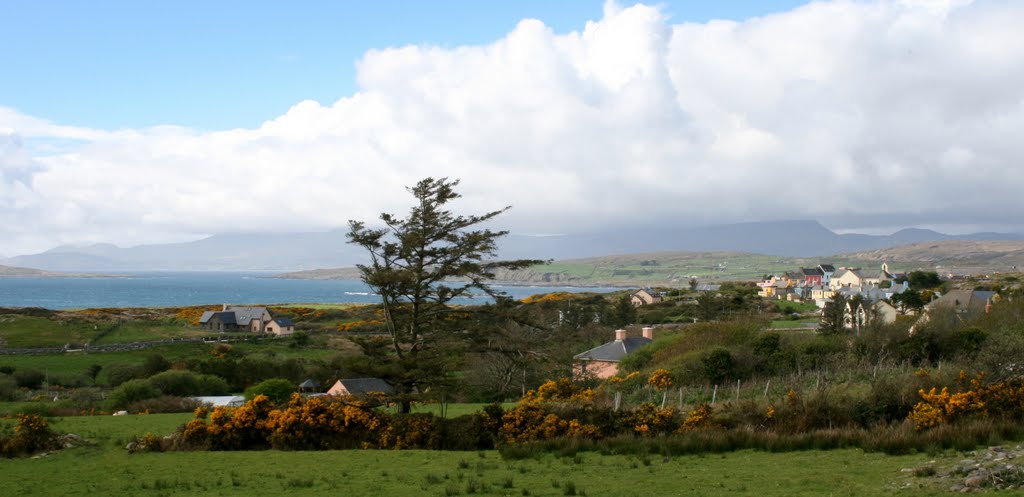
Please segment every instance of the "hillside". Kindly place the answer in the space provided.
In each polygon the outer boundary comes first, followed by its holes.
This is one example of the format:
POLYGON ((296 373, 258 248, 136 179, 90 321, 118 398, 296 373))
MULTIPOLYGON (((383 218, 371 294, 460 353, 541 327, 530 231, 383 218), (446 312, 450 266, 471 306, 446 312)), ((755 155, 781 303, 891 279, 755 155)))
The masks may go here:
POLYGON ((0 265, 0 278, 9 277, 13 278, 22 277, 109 277, 105 275, 86 273, 69 273, 46 271, 38 269, 0 265))
POLYGON ((845 259, 878 262, 885 261, 898 266, 903 269, 918 269, 939 270, 943 273, 962 274, 974 274, 1016 271, 1024 266, 1024 241, 943 241, 913 244, 839 255, 836 259, 845 259))
MULTIPOLYGON (((583 286, 685 286, 693 277, 702 282, 760 280, 762 276, 815 265, 824 262, 839 266, 876 267, 883 262, 889 263, 895 271, 936 270, 944 274, 977 274, 1014 271, 1024 265, 1024 241, 941 241, 905 245, 819 258, 797 258, 738 252, 658 252, 616 255, 563 260, 518 271, 498 271, 496 280, 507 282, 536 285, 583 286)), ((298 279, 354 279, 359 277, 357 269, 349 267, 284 273, 274 277, 298 279)))
MULTIPOLYGON (((519 258, 565 260, 614 254, 659 253, 746 253, 775 254, 784 257, 819 257, 831 254, 871 250, 908 244, 957 240, 1022 240, 1023 236, 1015 234, 987 233, 951 235, 923 229, 907 228, 888 235, 872 235, 852 233, 839 234, 814 221, 772 221, 698 227, 694 228, 667 226, 611 230, 589 233, 537 236, 511 234, 501 240, 498 256, 505 259, 519 258)), ((215 271, 254 270, 290 271, 306 269, 347 267, 365 261, 366 255, 360 248, 346 243, 345 229, 323 232, 218 234, 190 242, 145 245, 123 248, 108 244, 57 247, 45 252, 0 259, 0 264, 54 271, 215 271)))

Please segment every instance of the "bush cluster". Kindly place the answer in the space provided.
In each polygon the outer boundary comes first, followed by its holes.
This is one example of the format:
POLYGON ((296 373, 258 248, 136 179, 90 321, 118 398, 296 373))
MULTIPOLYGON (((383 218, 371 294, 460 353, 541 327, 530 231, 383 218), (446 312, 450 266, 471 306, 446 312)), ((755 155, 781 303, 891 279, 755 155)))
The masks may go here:
POLYGON ((285 405, 277 406, 266 396, 259 395, 238 408, 217 407, 211 411, 203 406, 195 410, 195 416, 173 436, 162 440, 158 447, 141 444, 148 450, 252 450, 256 449, 311 450, 366 448, 399 449, 480 450, 494 449, 502 413, 500 406, 491 406, 478 413, 445 420, 428 414, 386 414, 363 402, 325 397, 306 398, 295 393, 285 405))

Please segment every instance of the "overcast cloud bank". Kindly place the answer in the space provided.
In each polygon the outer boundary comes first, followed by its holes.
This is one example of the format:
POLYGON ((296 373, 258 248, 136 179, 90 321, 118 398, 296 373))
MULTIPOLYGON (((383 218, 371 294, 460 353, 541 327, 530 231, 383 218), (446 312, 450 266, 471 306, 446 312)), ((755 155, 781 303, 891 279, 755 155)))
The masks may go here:
POLYGON ((1019 136, 1024 126, 1024 2, 816 2, 788 12, 742 21, 674 24, 655 7, 607 5, 603 18, 570 33, 554 33, 539 20, 523 20, 510 33, 488 45, 451 48, 411 46, 368 51, 358 63, 359 92, 327 106, 306 100, 256 129, 203 131, 173 126, 111 131, 69 127, 0 107, 0 237, 4 256, 39 251, 64 243, 111 242, 121 245, 189 240, 211 233, 332 229, 344 226, 347 219, 374 219, 382 210, 404 212, 409 200, 403 188, 426 176, 461 178, 464 198, 457 207, 468 212, 515 206, 499 223, 520 234, 580 233, 646 223, 668 227, 778 219, 818 219, 835 229, 876 231, 914 225, 959 232, 989 230, 1022 231, 1019 214, 1024 208, 1024 142, 1019 136))

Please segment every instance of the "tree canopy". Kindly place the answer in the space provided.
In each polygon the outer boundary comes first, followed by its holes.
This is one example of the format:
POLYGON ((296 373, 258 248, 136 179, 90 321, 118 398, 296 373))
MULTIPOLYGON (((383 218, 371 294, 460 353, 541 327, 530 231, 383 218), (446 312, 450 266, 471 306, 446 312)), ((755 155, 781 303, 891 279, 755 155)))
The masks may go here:
POLYGON ((448 204, 461 196, 454 190, 459 180, 425 178, 408 189, 416 201, 405 219, 386 213, 380 214, 381 227, 372 228, 360 221, 349 221, 348 242, 366 249, 370 258, 369 263, 358 265, 362 280, 381 297, 384 324, 388 337, 386 344, 363 341, 363 348, 369 358, 363 369, 390 382, 401 399, 403 410, 408 410, 410 395, 431 389, 443 390, 455 364, 458 349, 456 309, 449 304, 455 299, 481 293, 499 299, 504 296, 487 285, 498 269, 519 269, 545 262, 537 260, 497 261, 497 241, 509 232, 478 227, 511 208, 509 207, 479 215, 457 215, 448 209, 448 204))

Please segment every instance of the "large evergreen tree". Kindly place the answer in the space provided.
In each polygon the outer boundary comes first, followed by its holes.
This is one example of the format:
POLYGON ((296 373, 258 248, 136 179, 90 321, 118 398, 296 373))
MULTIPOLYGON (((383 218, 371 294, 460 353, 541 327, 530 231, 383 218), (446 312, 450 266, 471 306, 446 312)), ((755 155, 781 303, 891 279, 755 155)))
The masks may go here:
POLYGON ((497 241, 508 232, 478 228, 510 208, 508 207, 480 215, 460 216, 447 209, 447 204, 461 196, 455 190, 459 180, 425 178, 409 189, 416 202, 405 219, 386 213, 380 215, 383 227, 371 228, 359 221, 350 221, 349 243, 363 247, 370 254, 370 264, 358 265, 362 280, 381 297, 384 322, 388 337, 387 344, 363 342, 368 359, 362 370, 384 378, 396 388, 404 412, 408 412, 412 395, 430 390, 444 390, 458 364, 460 341, 458 335, 459 321, 450 302, 479 292, 501 299, 487 284, 497 269, 519 269, 544 262, 536 260, 496 261, 497 241))

